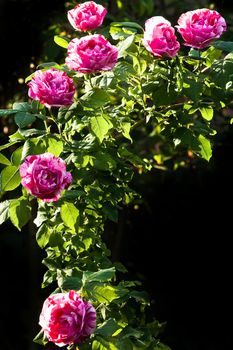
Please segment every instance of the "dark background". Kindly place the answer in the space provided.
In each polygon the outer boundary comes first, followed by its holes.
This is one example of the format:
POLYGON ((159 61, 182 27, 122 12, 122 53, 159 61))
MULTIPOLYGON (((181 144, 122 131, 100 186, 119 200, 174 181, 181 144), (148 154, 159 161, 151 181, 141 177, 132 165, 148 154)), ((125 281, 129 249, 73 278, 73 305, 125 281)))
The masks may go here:
MULTIPOLYGON (((174 350, 229 350, 232 346, 232 292, 230 288, 232 277, 232 205, 233 191, 232 187, 233 173, 232 165, 233 143, 233 128, 222 125, 216 138, 213 157, 209 164, 202 162, 196 166, 170 173, 156 170, 149 174, 141 176, 135 180, 134 188, 141 194, 144 201, 137 209, 131 208, 126 209, 121 213, 119 226, 110 226, 105 238, 112 247, 113 259, 118 259, 125 264, 129 271, 129 278, 141 280, 152 301, 152 308, 156 318, 167 323, 165 331, 160 338, 174 350)), ((41 264, 43 254, 35 242, 33 227, 29 226, 19 232, 8 222, 0 227, 0 274, 1 278, 0 319, 1 350, 33 350, 37 348, 32 339, 39 330, 37 322, 43 300, 49 295, 49 289, 42 291, 40 286, 44 269, 41 264)), ((56 0, 0 0, 0 32, 1 54, 0 79, 0 98, 1 108, 5 107, 6 101, 24 86, 18 84, 18 77, 28 75, 30 62, 44 50, 42 31, 47 29, 53 18, 64 11, 64 2, 56 0)), ((227 2, 219 1, 217 7, 225 13, 232 10, 227 2)), ((6 139, 1 129, 1 144, 6 139)))

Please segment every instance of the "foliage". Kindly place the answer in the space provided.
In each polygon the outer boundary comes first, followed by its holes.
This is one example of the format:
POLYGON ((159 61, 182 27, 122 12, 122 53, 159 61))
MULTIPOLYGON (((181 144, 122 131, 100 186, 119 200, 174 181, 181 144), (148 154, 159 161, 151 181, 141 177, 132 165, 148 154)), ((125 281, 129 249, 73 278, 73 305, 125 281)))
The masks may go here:
MULTIPOLYGON (((109 39, 119 48, 119 60, 114 69, 110 71, 87 75, 68 70, 66 65, 50 61, 39 67, 44 70, 52 67, 67 72, 76 84, 78 99, 70 106, 46 108, 37 101, 13 103, 12 109, 0 110, 0 118, 13 118, 19 129, 10 136, 8 143, 0 146, 0 163, 4 166, 0 178, 0 192, 3 199, 0 205, 0 224, 9 218, 19 230, 32 219, 37 228, 36 237, 38 244, 48 254, 42 262, 47 268, 42 284, 43 288, 56 283, 56 291, 66 292, 72 289, 77 291, 94 305, 97 311, 98 321, 96 331, 86 343, 79 345, 76 349, 110 350, 125 349, 134 350, 139 349, 164 350, 168 349, 157 337, 164 326, 155 320, 148 319, 146 311, 149 306, 147 294, 141 290, 137 281, 119 281, 119 274, 126 271, 122 264, 113 264, 110 259, 110 252, 102 240, 102 235, 107 219, 117 223, 119 210, 130 203, 137 195, 130 185, 132 178, 155 167, 176 168, 184 156, 199 157, 207 161, 211 158, 213 138, 216 132, 211 123, 217 111, 231 103, 233 98, 232 78, 233 64, 232 42, 219 41, 203 51, 187 49, 174 58, 155 59, 142 44, 142 26, 133 22, 112 22, 109 28, 109 39), (64 159, 74 181, 57 202, 48 203, 37 201, 22 188, 22 192, 18 189, 20 182, 19 167, 28 155, 49 152, 64 159), (4 199, 8 191, 14 191, 11 199, 4 199), (36 217, 32 217, 32 207, 37 209, 36 217)), ((55 36, 54 41, 65 50, 70 39, 62 36, 55 36)), ((43 344, 47 341, 40 332, 35 341, 43 344)), ((29 82, 33 75, 26 78, 29 82)))

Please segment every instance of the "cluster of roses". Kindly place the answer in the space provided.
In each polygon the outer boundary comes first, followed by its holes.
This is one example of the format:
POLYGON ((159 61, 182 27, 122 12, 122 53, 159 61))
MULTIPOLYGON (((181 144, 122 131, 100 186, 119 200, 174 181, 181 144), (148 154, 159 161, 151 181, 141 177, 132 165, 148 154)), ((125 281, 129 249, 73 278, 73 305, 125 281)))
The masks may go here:
MULTIPOLYGON (((88 74, 93 72, 106 71, 113 69, 117 62, 118 54, 118 50, 116 46, 112 45, 103 35, 97 34, 92 35, 90 34, 79 38, 75 38, 69 42, 65 63, 70 70, 88 74)), ((199 49, 205 48, 215 39, 219 38, 226 29, 226 23, 224 19, 217 11, 206 9, 197 9, 199 10, 189 11, 181 15, 179 19, 176 27, 178 31, 184 39, 184 45, 199 49)), ((37 71, 29 84, 29 97, 38 100, 47 107, 69 105, 73 103, 74 95, 76 90, 73 81, 65 72, 52 69, 45 71, 37 71)), ((180 45, 175 34, 175 29, 172 27, 170 22, 161 16, 154 16, 146 21, 144 35, 142 41, 146 49, 158 58, 167 57, 173 58, 180 49, 180 45)), ((78 4, 74 9, 68 11, 68 20, 75 30, 85 32, 96 29, 102 24, 107 11, 102 5, 99 5, 92 1, 89 1, 82 4, 78 4)))
MULTIPOLYGON (((47 338, 59 346, 69 345, 85 341, 96 328, 96 312, 92 305, 84 300, 73 290, 68 293, 58 293, 49 297, 44 303, 40 318, 40 324, 47 338)), ((20 173, 22 180, 22 185, 34 196, 45 202, 53 202, 59 199, 62 191, 72 183, 72 174, 66 171, 66 164, 62 159, 49 153, 28 156, 20 167, 20 173)), ((117 62, 118 52, 117 47, 112 45, 103 35, 95 34, 72 39, 68 46, 66 64, 71 71, 77 71, 83 73, 88 73, 111 70, 117 62)), ((226 29, 226 22, 218 12, 207 9, 200 9, 182 14, 179 19, 177 29, 185 41, 185 45, 200 49, 207 47, 214 39, 219 38, 226 29)), ((29 97, 38 101, 49 108, 53 106, 58 107, 72 104, 76 89, 72 79, 64 71, 53 69, 36 71, 29 85, 29 97)), ((143 43, 147 50, 158 58, 165 57, 174 57, 178 52, 180 45, 175 35, 175 30, 167 20, 159 15, 146 20, 143 43)), ((95 29, 101 25, 107 13, 106 8, 91 1, 78 5, 68 12, 68 20, 75 30, 86 32, 95 29)))
MULTIPOLYGON (((184 45, 197 49, 203 49, 210 45, 213 40, 220 37, 226 29, 226 23, 223 17, 218 13, 219 12, 203 8, 205 9, 200 9, 186 12, 179 17, 177 26, 175 26, 184 40, 184 45)), ((175 34, 175 29, 172 27, 170 22, 161 16, 156 16, 147 20, 145 24, 145 29, 143 43, 147 50, 152 53, 156 57, 161 57, 166 56, 171 58, 175 56, 180 49, 180 45, 175 34)))

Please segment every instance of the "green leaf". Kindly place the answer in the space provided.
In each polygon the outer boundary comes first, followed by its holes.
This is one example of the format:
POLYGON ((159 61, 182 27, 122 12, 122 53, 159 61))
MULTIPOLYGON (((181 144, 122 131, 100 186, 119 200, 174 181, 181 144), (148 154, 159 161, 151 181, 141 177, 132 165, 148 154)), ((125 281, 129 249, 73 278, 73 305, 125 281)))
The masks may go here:
POLYGON ((111 122, 106 120, 105 118, 101 116, 96 116, 98 117, 92 117, 91 120, 90 124, 91 130, 97 138, 98 139, 101 144, 105 136, 112 127, 113 126, 111 122))
POLYGON ((17 112, 15 116, 15 122, 18 126, 20 128, 24 128, 29 125, 33 123, 36 119, 37 118, 33 115, 27 112, 17 112))
POLYGON ((0 146, 0 151, 1 151, 10 147, 15 144, 19 142, 18 139, 17 141, 11 142, 4 145, 0 146))
POLYGON ((63 149, 63 142, 51 137, 48 140, 48 144, 49 146, 47 150, 48 150, 48 152, 53 154, 57 157, 62 153, 63 149))
POLYGON ((131 35, 129 36, 118 44, 118 58, 124 57, 126 54, 126 50, 131 46, 134 41, 135 35, 131 35))
POLYGON ((1 192, 6 191, 11 191, 18 187, 20 185, 21 179, 20 174, 19 176, 19 171, 18 167, 14 166, 7 166, 7 167, 3 169, 0 175, 0 190, 1 192))
POLYGON ((49 209, 43 201, 40 201, 38 205, 37 211, 37 215, 33 222, 37 227, 40 227, 44 222, 49 220, 50 218, 49 209))
POLYGON ((69 44, 69 40, 66 38, 56 35, 55 37, 54 35, 54 42, 59 46, 63 48, 67 49, 69 44))
POLYGON ((7 117, 18 112, 17 110, 9 109, 0 109, 0 117, 7 117))
POLYGON ((38 230, 36 234, 36 238, 37 242, 40 247, 40 248, 44 248, 47 244, 49 241, 50 236, 51 234, 50 229, 46 223, 45 223, 41 225, 41 226, 38 230))
POLYGON ((118 79, 123 81, 127 79, 129 75, 135 75, 136 73, 136 72, 133 67, 132 64, 125 62, 118 62, 114 69, 114 73, 115 75, 118 79))
POLYGON ((106 89, 110 86, 113 85, 114 79, 115 81, 115 76, 113 72, 111 71, 105 71, 107 72, 103 72, 102 74, 95 77, 91 79, 93 85, 97 86, 102 89, 106 89))
POLYGON ((20 134, 18 130, 16 132, 9 136, 10 141, 12 142, 16 142, 23 141, 25 138, 20 134))
POLYGON ((112 158, 110 154, 106 152, 101 151, 97 153, 94 159, 94 167, 100 170, 112 170, 116 168, 116 161, 112 158))
POLYGON ((26 77, 24 81, 26 85, 31 79, 32 79, 35 74, 35 72, 33 72, 33 73, 26 77))
POLYGON ((42 329, 36 336, 33 340, 34 342, 39 344, 41 345, 45 345, 49 342, 48 341, 42 329))
POLYGON ((188 56, 192 57, 196 57, 194 58, 201 60, 200 53, 200 51, 196 49, 192 48, 189 50, 188 56))
POLYGON ((128 139, 132 142, 132 139, 130 135, 131 123, 129 122, 121 122, 120 126, 121 124, 121 127, 123 136, 128 139))
POLYGON ((194 151, 200 152, 200 143, 199 143, 197 138, 190 129, 188 129, 184 127, 181 127, 177 129, 174 134, 174 140, 173 140, 175 144, 179 144, 180 143, 176 141, 178 140, 183 144, 188 146, 194 151))
POLYGON ((10 201, 8 200, 5 201, 0 203, 0 225, 4 222, 9 218, 9 209, 10 201))
MULTIPOLYGON (((119 339, 117 342, 117 349, 132 350, 141 350, 146 348, 144 347, 136 347, 129 338, 122 338, 124 339, 119 339)), ((153 350, 155 349, 150 349, 153 350)))
POLYGON ((214 112, 212 107, 210 106, 206 106, 208 107, 200 107, 199 109, 203 118, 208 121, 212 120, 213 118, 214 112))
POLYGON ((172 82, 167 81, 163 81, 160 85, 152 94, 152 98, 155 105, 158 106, 164 105, 166 106, 168 105, 176 102, 178 97, 177 85, 172 82))
POLYGON ((85 106, 89 108, 98 108, 103 106, 110 101, 110 97, 108 93, 105 90, 97 88, 92 88, 94 89, 90 91, 83 95, 80 99, 84 105, 85 106))
POLYGON ((215 84, 224 89, 226 88, 226 84, 230 81, 232 81, 233 73, 233 59, 231 55, 232 54, 228 54, 224 59, 219 60, 212 65, 209 75, 212 79, 215 84))
POLYGON ((79 216, 79 211, 75 206, 74 204, 69 202, 65 202, 61 207, 61 212, 60 210, 61 217, 65 225, 75 232, 75 226, 77 222, 77 220, 79 216))
POLYGON ((114 319, 110 318, 102 324, 96 329, 95 334, 99 334, 104 337, 108 337, 114 335, 115 331, 116 332, 123 328, 122 327, 118 325, 116 321, 114 319))
POLYGON ((61 69, 61 67, 58 63, 54 62, 46 62, 41 64, 40 64, 36 67, 39 68, 52 68, 61 69))
POLYGON ((111 280, 115 275, 115 267, 110 267, 112 268, 104 269, 100 270, 96 272, 85 271, 83 274, 83 284, 88 283, 95 281, 100 282, 106 282, 111 280))
POLYGON ((189 98, 190 98, 194 101, 199 101, 203 89, 203 85, 202 82, 198 81, 193 80, 195 79, 189 79, 187 76, 184 81, 184 87, 183 87, 185 95, 189 98))
POLYGON ((23 146, 21 160, 23 160, 29 155, 40 154, 45 152, 46 150, 46 149, 41 143, 37 145, 38 139, 27 139, 23 146))
POLYGON ((41 285, 42 288, 45 288, 46 287, 57 279, 57 275, 56 271, 48 270, 47 270, 44 275, 42 284, 41 285))
POLYGON ((100 303, 108 304, 112 302, 112 301, 124 296, 126 293, 127 295, 128 290, 120 287, 115 287, 108 285, 104 286, 100 286, 98 285, 92 286, 90 283, 90 289, 86 291, 91 294, 92 297, 100 303))
POLYGON ((0 153, 0 163, 6 165, 11 165, 11 163, 4 155, 0 153))
POLYGON ((202 157, 203 158, 207 160, 208 161, 209 161, 212 155, 212 151, 210 141, 203 136, 204 135, 199 135, 198 139, 201 145, 201 149, 200 153, 202 157))
POLYGON ((141 27, 138 23, 132 22, 113 22, 109 25, 112 27, 127 27, 137 29, 141 29, 139 30, 144 31, 143 27, 141 27))
POLYGON ((28 201, 28 200, 23 197, 22 198, 11 200, 11 201, 9 209, 9 215, 10 219, 14 226, 16 226, 19 230, 28 222, 31 217, 31 207, 28 201))
POLYGON ((77 291, 82 288, 82 278, 77 276, 70 276, 63 278, 59 278, 58 283, 59 287, 63 290, 67 291, 71 290, 75 290, 77 291))
POLYGON ((80 190, 66 190, 62 198, 64 200, 72 200, 77 199, 82 196, 85 195, 85 192, 80 190))
POLYGON ((37 129, 31 128, 33 129, 29 129, 23 130, 24 129, 19 129, 20 134, 25 137, 29 137, 35 135, 42 135, 46 134, 46 131, 44 130, 37 129))
POLYGON ((27 102, 15 102, 12 107, 14 107, 12 108, 18 112, 30 112, 31 110, 31 104, 27 102))
POLYGON ((22 156, 21 154, 22 159, 26 158, 28 155, 32 155, 34 152, 33 153, 34 148, 34 144, 29 140, 25 140, 27 141, 25 142, 22 150, 22 156))
POLYGON ((228 52, 233 52, 233 42, 229 41, 219 41, 221 40, 217 41, 212 44, 215 48, 228 52))
MULTIPOLYGON (((103 339, 102 337, 98 336, 97 339, 94 340, 92 344, 92 350, 119 350, 121 349, 128 350, 130 349, 120 348, 115 346, 109 339, 107 340, 103 339)), ((132 350, 131 348, 130 350, 132 350)))
POLYGON ((76 102, 71 105, 72 106, 66 107, 64 106, 59 108, 57 119, 60 122, 58 123, 64 124, 68 122, 74 115, 79 116, 83 116, 83 107, 80 105, 81 104, 76 102))
POLYGON ((13 165, 18 166, 20 165, 22 157, 23 146, 21 147, 20 147, 13 152, 11 156, 11 161, 13 165))
POLYGON ((49 239, 49 246, 53 248, 57 246, 60 251, 62 248, 64 243, 63 232, 59 232, 55 230, 56 231, 52 231, 50 236, 49 239))

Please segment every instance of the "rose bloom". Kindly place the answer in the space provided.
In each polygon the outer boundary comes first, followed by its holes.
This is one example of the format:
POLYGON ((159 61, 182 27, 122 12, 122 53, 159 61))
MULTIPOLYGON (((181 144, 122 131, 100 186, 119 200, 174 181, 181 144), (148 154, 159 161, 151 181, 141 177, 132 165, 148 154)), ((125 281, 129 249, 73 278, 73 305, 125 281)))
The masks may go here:
POLYGON ((87 2, 80 4, 79 4, 73 9, 69 11, 68 12, 68 19, 73 28, 80 31, 87 31, 95 29, 101 25, 107 13, 107 10, 101 5, 99 5, 92 1, 87 1, 87 2))
POLYGON ((29 88, 28 94, 30 98, 37 100, 41 103, 47 107, 53 106, 58 107, 66 105, 70 105, 73 103, 74 95, 76 90, 72 80, 65 72, 61 71, 52 68, 45 71, 36 71, 32 79, 28 84, 29 88))
POLYGON ((72 181, 72 174, 66 171, 66 164, 60 157, 56 157, 52 154, 48 153, 38 155, 31 155, 26 157, 25 161, 21 164, 20 169, 21 182, 24 187, 28 190, 30 194, 46 202, 50 202, 57 201, 60 197, 61 191, 68 187, 72 181))
POLYGON ((180 45, 175 35, 175 31, 170 22, 161 16, 155 16, 145 21, 145 30, 144 34, 143 43, 147 50, 153 54, 154 56, 159 58, 164 57, 174 57, 177 53, 180 47, 180 45))
POLYGON ((210 45, 213 40, 219 38, 226 30, 226 23, 223 17, 216 11, 203 8, 204 9, 198 9, 193 11, 189 11, 181 15, 178 20, 178 24, 177 29, 185 41, 184 45, 192 47, 198 49, 202 49, 210 45))
POLYGON ((48 339, 50 341, 60 347, 84 342, 94 331, 96 327, 96 312, 93 306, 89 303, 82 300, 78 293, 72 290, 67 293, 58 293, 52 295, 45 300, 39 319, 39 323, 48 339))
POLYGON ((66 58, 66 63, 69 69, 77 71, 84 73, 90 73, 100 71, 107 71, 113 69, 113 68, 117 62, 118 54, 118 50, 116 46, 111 45, 109 41, 105 39, 104 35, 95 34, 97 35, 91 35, 85 36, 79 39, 77 38, 71 40, 68 46, 68 55, 66 58))

